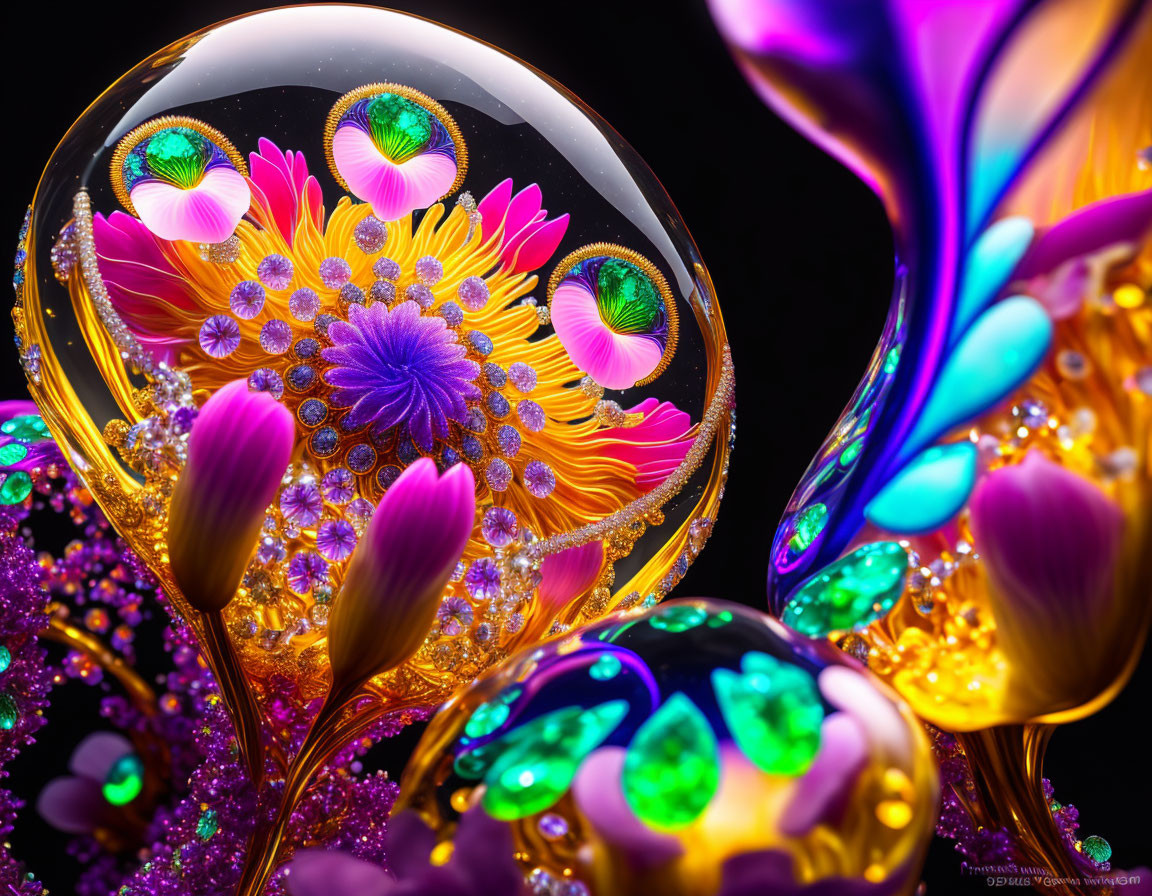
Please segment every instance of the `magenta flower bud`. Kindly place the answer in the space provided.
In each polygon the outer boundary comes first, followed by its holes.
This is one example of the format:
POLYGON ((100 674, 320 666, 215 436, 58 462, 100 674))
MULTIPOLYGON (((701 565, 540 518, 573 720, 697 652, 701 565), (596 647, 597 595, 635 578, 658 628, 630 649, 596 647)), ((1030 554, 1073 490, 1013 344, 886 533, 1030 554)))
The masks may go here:
POLYGON ((294 438, 293 414, 266 393, 252 393, 242 379, 222 387, 202 406, 189 438, 187 463, 175 486, 169 511, 168 544, 170 567, 180 589, 190 605, 202 612, 219 611, 232 600, 258 541, 259 532, 291 458, 294 438))
POLYGON ((448 581, 473 531, 475 512, 475 482, 470 468, 459 463, 439 478, 433 461, 424 457, 407 468, 383 496, 350 561, 341 592, 332 606, 328 637, 334 693, 343 688, 354 688, 411 657, 426 637, 448 581))
POLYGON ((1125 643, 1136 635, 1123 624, 1123 608, 1118 606, 1117 577, 1125 518, 1119 506, 1093 483, 1032 451, 1017 465, 994 470, 977 489, 970 504, 975 544, 985 564, 998 642, 1012 666, 1012 691, 1035 716, 1075 707, 1091 700, 1112 684, 1130 651, 1125 643))

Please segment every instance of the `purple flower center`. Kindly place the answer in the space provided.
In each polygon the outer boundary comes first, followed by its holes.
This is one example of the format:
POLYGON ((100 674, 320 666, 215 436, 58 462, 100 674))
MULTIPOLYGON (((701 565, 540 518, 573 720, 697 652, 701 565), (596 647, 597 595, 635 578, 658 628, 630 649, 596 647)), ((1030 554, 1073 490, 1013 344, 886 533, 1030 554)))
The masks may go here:
POLYGON ((352 429, 368 424, 381 431, 405 423, 413 441, 423 450, 431 450, 434 438, 448 438, 450 420, 462 424, 467 418, 467 400, 479 398, 480 392, 474 382, 479 373, 479 365, 466 357, 466 350, 440 316, 423 316, 415 302, 405 301, 390 309, 382 303, 349 306, 349 320, 332 322, 327 333, 334 345, 323 350, 323 358, 330 366, 323 379, 334 388, 333 402, 350 409, 348 419, 352 429))

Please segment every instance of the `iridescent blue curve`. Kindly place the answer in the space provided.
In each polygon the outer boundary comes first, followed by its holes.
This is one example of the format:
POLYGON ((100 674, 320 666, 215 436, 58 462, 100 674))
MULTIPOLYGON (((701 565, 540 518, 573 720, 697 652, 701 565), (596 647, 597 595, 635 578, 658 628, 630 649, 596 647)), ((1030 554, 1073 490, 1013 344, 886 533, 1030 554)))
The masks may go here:
POLYGON ((997 221, 997 205, 1128 38, 1148 0, 1106 0, 1078 5, 1045 0, 880 0, 868 4, 847 0, 709 0, 713 15, 743 70, 765 101, 809 138, 849 166, 882 198, 892 224, 902 276, 898 280, 887 328, 863 382, 794 494, 774 538, 769 584, 772 605, 777 611, 800 583, 840 556, 865 523, 864 508, 939 435, 939 386, 950 359, 1005 290, 1032 235, 1023 222, 997 221), (838 458, 853 443, 847 464, 838 458))

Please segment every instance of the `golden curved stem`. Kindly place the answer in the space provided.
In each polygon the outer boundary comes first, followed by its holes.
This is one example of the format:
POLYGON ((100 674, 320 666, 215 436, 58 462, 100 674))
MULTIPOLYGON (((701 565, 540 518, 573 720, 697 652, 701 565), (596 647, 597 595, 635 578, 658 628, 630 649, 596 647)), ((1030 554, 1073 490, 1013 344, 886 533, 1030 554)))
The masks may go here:
POLYGON ((308 732, 300 749, 289 766, 277 811, 270 825, 258 824, 251 837, 248 859, 235 896, 260 896, 278 866, 283 842, 292 813, 314 775, 340 749, 386 714, 404 707, 383 700, 377 705, 350 714, 346 712, 352 704, 368 694, 357 686, 341 691, 330 692, 308 732))
POLYGON ((110 650, 99 638, 55 612, 59 605, 49 606, 49 626, 42 634, 43 638, 63 645, 84 654, 103 670, 114 677, 125 691, 135 706, 146 716, 155 716, 159 710, 154 692, 132 667, 110 650))
POLYGON ((241 757, 247 768, 254 788, 258 790, 264 778, 264 755, 261 733, 261 715, 251 686, 230 638, 221 611, 201 613, 202 625, 201 643, 206 662, 214 676, 235 727, 241 757))
POLYGON ((1086 877, 1069 854, 1068 847, 1057 826, 1043 792, 1042 779, 1043 758, 1054 727, 1045 725, 1006 725, 955 735, 968 758, 980 802, 979 809, 983 822, 990 827, 1006 829, 1013 837, 1026 867, 1046 869, 1052 879, 1063 881, 1055 886, 1044 886, 1043 892, 1060 896, 1077 896, 1088 893, 1103 896, 1111 892, 1110 888, 1086 883, 1082 886, 1064 881, 1079 881, 1086 877))

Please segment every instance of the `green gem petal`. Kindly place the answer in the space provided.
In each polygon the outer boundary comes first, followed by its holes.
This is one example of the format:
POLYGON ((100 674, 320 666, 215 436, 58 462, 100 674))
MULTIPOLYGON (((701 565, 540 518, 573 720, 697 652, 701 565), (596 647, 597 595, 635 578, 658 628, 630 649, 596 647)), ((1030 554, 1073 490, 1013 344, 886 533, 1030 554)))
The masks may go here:
POLYGON ((192 129, 181 127, 160 130, 149 139, 145 151, 145 156, 150 170, 153 175, 183 189, 189 189, 196 186, 203 176, 212 157, 212 146, 205 137, 192 129))
POLYGON ((822 503, 815 503, 805 508, 797 515, 794 526, 794 533, 789 542, 789 546, 794 553, 798 554, 803 553, 823 530, 827 522, 828 511, 826 505, 822 503))
POLYGON ((692 605, 674 605, 665 606, 657 613, 649 617, 649 624, 656 629, 676 633, 686 631, 696 627, 704 623, 708 617, 707 611, 692 605))
POLYGON ((0 729, 7 730, 12 730, 19 719, 19 711, 15 702, 11 696, 7 694, 0 694, 0 729))
POLYGON ((613 700, 587 710, 577 707, 570 707, 552 712, 528 723, 512 734, 517 735, 484 774, 485 789, 482 805, 489 815, 500 820, 511 821, 543 811, 555 804, 566 793, 582 761, 611 734, 628 713, 629 705, 626 700, 613 700))
POLYGON ((426 109, 409 99, 390 93, 384 93, 375 97, 369 102, 366 112, 370 134, 376 147, 389 159, 395 163, 401 163, 418 154, 428 143, 432 135, 432 117, 426 109))
POLYGON ((477 707, 465 726, 464 732, 468 736, 474 738, 484 737, 498 730, 504 723, 510 715, 509 706, 504 701, 496 700, 484 703, 477 707))
POLYGON ((38 414, 28 414, 14 417, 0 424, 0 432, 22 442, 29 443, 44 441, 51 437, 47 425, 38 414))
POLYGON ((16 471, 7 475, 0 486, 0 505, 11 505, 20 503, 31 493, 32 487, 31 477, 24 471, 16 471))
POLYGON ((637 731, 627 750, 620 783, 626 800, 635 814, 651 827, 666 830, 680 828, 691 823, 703 812, 718 788, 720 775, 719 750, 715 736, 705 716, 686 695, 677 691, 637 731))
POLYGON ((590 678, 600 681, 611 680, 617 676, 621 670, 622 665, 618 657, 613 654, 609 653, 601 656, 590 666, 589 671, 590 678))
POLYGON ((904 548, 895 542, 875 542, 863 546, 847 556, 828 565, 799 589, 784 608, 780 618, 786 625, 810 637, 823 637, 834 631, 848 629, 867 624, 887 613, 902 593, 908 560, 904 548))
POLYGON ((17 463, 25 458, 28 453, 28 449, 26 445, 20 442, 11 442, 0 447, 0 465, 8 466, 17 463))
POLYGON ((136 754, 127 754, 116 761, 107 774, 102 789, 103 796, 110 804, 119 806, 128 804, 138 796, 143 788, 144 764, 136 754))
POLYGON ((0 673, 5 672, 10 666, 12 657, 8 648, 4 645, 0 645, 0 673))
POLYGON ((745 655, 742 665, 743 674, 727 669, 713 670, 712 682, 725 722, 741 751, 765 773, 795 777, 807 771, 818 752, 824 712, 814 678, 803 669, 780 661, 766 654, 755 652, 745 655))
POLYGON ((664 310, 664 302, 655 284, 637 265, 623 259, 609 258, 603 262, 598 271, 596 300, 601 319, 614 332, 622 334, 645 334, 653 332, 658 326, 664 310))

